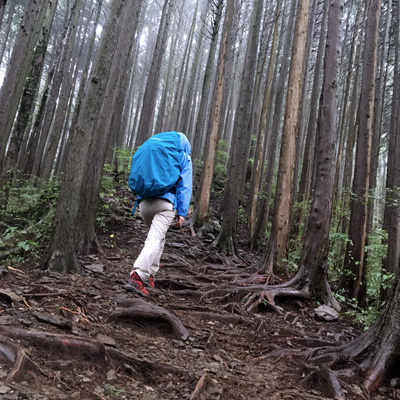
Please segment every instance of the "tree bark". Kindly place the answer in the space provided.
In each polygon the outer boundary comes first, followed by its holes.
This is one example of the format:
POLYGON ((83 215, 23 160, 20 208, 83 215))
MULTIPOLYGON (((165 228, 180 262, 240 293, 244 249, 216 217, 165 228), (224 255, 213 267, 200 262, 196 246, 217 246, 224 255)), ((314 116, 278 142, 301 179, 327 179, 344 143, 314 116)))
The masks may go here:
MULTIPOLYGON (((385 206, 383 227, 388 233, 388 245, 391 249, 388 253, 383 263, 382 274, 391 275, 395 278, 394 282, 399 281, 400 271, 400 267, 399 263, 400 255, 400 240, 397 239, 400 231, 400 218, 398 206, 399 198, 398 188, 400 187, 399 178, 400 174, 399 167, 400 153, 399 155, 400 143, 400 134, 399 130, 400 112, 400 58, 399 54, 400 50, 400 7, 398 3, 395 8, 396 12, 395 24, 394 61, 393 86, 392 97, 391 114, 389 130, 389 142, 387 172, 386 187, 386 202, 385 206)), ((381 296, 382 300, 389 300, 394 290, 393 285, 389 285, 389 287, 381 289, 381 296)))
POLYGON ((227 6, 223 31, 220 48, 218 66, 213 105, 213 114, 211 127, 208 131, 203 159, 204 163, 198 193, 196 212, 196 225, 201 227, 207 218, 211 195, 211 190, 217 151, 219 129, 222 117, 221 112, 225 82, 225 67, 229 62, 226 55, 229 55, 230 39, 232 34, 233 20, 233 15, 236 4, 235 1, 231 0, 227 6))
POLYGON ((120 75, 110 76, 111 71, 115 74, 118 70, 117 65, 129 51, 125 46, 130 42, 126 40, 134 35, 129 35, 136 26, 139 6, 134 2, 125 2, 121 0, 113 0, 109 17, 103 32, 98 56, 95 62, 90 82, 80 110, 75 130, 72 136, 72 144, 68 156, 67 165, 63 178, 57 205, 54 227, 47 266, 50 269, 65 272, 72 272, 78 269, 77 251, 93 246, 93 242, 94 224, 96 212, 96 204, 98 196, 98 183, 101 178, 109 124, 111 119, 109 110, 113 108, 114 102, 118 92, 115 87, 121 84, 120 75), (87 181, 89 177, 94 179, 88 187, 87 181), (99 144, 98 152, 94 154, 97 144, 99 144), (86 196, 87 202, 81 200, 86 196), (88 212, 81 218, 84 211, 88 212), (120 38, 125 34, 126 38, 120 38))
POLYGON ((218 246, 229 254, 236 254, 236 228, 240 199, 244 191, 246 170, 250 148, 251 134, 250 124, 251 122, 250 107, 254 85, 254 77, 256 70, 257 50, 259 42, 259 35, 260 31, 263 1, 259 1, 255 3, 251 18, 251 27, 248 38, 243 74, 241 79, 240 96, 237 107, 234 128, 235 135, 231 147, 230 153, 228 181, 224 191, 224 195, 222 205, 222 219, 221 230, 214 244, 218 246))
MULTIPOLYGON (((257 218, 257 212, 259 208, 259 195, 261 191, 262 177, 264 166, 264 158, 267 139, 268 117, 270 111, 272 96, 272 81, 276 67, 276 60, 278 56, 277 46, 278 40, 278 34, 280 27, 279 23, 280 19, 282 0, 278 0, 277 3, 275 13, 275 19, 271 51, 269 59, 268 71, 265 89, 264 99, 262 107, 260 126, 254 160, 250 190, 249 203, 249 220, 250 238, 254 238, 255 234, 257 218)), ((252 241, 252 245, 254 245, 254 241, 252 241)))
POLYGON ((14 129, 4 162, 3 168, 0 172, 0 187, 3 187, 7 179, 13 180, 19 155, 30 117, 33 112, 35 106, 34 101, 39 91, 40 80, 42 72, 50 34, 50 29, 57 5, 57 0, 53 3, 50 3, 49 8, 42 27, 39 40, 34 52, 32 63, 24 87, 21 98, 17 117, 14 129))
POLYGON ((8 67, 0 95, 0 130, 2 133, 0 137, 0 168, 3 169, 6 147, 9 140, 27 75, 32 62, 34 51, 47 11, 51 4, 51 0, 45 0, 39 3, 35 0, 30 0, 27 5, 25 15, 20 27, 18 35, 8 67))
POLYGON ((366 229, 368 213, 368 204, 370 173, 371 151, 373 127, 376 70, 377 52, 377 42, 381 4, 381 0, 370 0, 367 13, 365 45, 363 63, 363 72, 358 119, 358 127, 356 156, 351 205, 351 211, 349 231, 349 241, 347 246, 345 260, 345 272, 341 281, 341 285, 347 296, 360 300, 361 286, 364 269, 364 262, 366 238, 366 229))
POLYGON ((215 62, 215 58, 218 42, 218 36, 220 24, 223 16, 223 8, 224 0, 218 0, 213 7, 211 11, 214 14, 210 45, 202 87, 199 109, 196 124, 193 142, 193 151, 192 156, 194 161, 201 158, 205 127, 207 126, 208 114, 210 98, 210 94, 213 81, 213 73, 215 62))
POLYGON ((305 241, 300 262, 301 268, 306 268, 310 277, 310 289, 313 295, 320 301, 336 309, 340 309, 339 305, 332 295, 327 279, 328 269, 329 236, 331 221, 336 165, 337 121, 337 110, 338 74, 340 55, 340 31, 343 9, 343 0, 331 0, 329 4, 328 28, 324 64, 324 77, 320 103, 320 112, 315 153, 315 158, 317 171, 313 191, 313 198, 310 210, 310 214, 305 235, 305 241))
POLYGON ((144 95, 138 129, 138 142, 141 144, 153 134, 154 113, 157 96, 163 58, 166 48, 166 43, 168 36, 168 31, 173 5, 173 0, 165 0, 164 4, 154 52, 144 95))
POLYGON ((296 143, 298 131, 300 104, 302 90, 305 65, 306 45, 310 4, 310 0, 300 0, 291 62, 287 96, 285 118, 280 155, 277 183, 274 205, 274 214, 272 226, 271 236, 274 240, 270 240, 267 251, 268 257, 267 265, 274 265, 274 270, 279 273, 287 273, 287 268, 288 250, 289 242, 291 209, 293 190, 293 182, 296 151, 296 143))

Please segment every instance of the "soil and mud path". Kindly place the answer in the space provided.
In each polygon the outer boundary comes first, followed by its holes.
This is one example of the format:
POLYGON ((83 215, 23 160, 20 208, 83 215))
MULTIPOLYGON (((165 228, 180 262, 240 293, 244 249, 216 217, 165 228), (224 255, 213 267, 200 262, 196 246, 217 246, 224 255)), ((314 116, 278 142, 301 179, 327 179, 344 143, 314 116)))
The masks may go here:
MULTIPOLYGON (((243 280, 256 272, 252 265, 258 256, 244 250, 239 265, 210 248, 207 241, 192 237, 190 229, 169 231, 161 268, 156 278, 156 289, 151 289, 149 298, 141 298, 123 290, 134 258, 138 255, 146 235, 146 229, 140 219, 131 218, 119 222, 98 237, 104 251, 102 255, 93 255, 81 259, 84 272, 74 275, 62 275, 33 268, 31 262, 18 266, 0 266, 0 399, 8 400, 21 399, 127 399, 150 400, 185 399, 197 400, 214 399, 244 400, 253 399, 324 399, 329 398, 323 376, 304 360, 286 351, 343 343, 357 337, 359 330, 342 317, 334 323, 322 322, 315 317, 314 309, 318 306, 312 301, 279 301, 284 311, 281 315, 262 305, 254 313, 243 308, 243 280)), ((352 378, 346 381, 345 376, 341 382, 346 399, 369 399, 352 378)), ((394 398, 394 389, 383 388, 373 399, 394 398)))

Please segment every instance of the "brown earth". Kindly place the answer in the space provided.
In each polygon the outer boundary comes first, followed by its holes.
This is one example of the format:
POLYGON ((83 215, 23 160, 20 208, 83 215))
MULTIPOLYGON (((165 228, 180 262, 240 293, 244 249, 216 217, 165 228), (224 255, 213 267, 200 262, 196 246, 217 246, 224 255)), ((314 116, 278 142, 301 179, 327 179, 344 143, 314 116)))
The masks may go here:
MULTIPOLYGON (((312 301, 278 301, 284 312, 280 315, 266 307, 260 307, 254 312, 246 311, 240 288, 244 288, 243 280, 256 272, 254 264, 258 256, 243 248, 240 261, 227 258, 209 246, 211 238, 201 239, 193 237, 189 228, 169 231, 161 267, 156 279, 156 289, 152 289, 149 297, 144 299, 124 291, 130 268, 144 241, 147 230, 139 218, 116 219, 114 225, 98 235, 104 254, 81 258, 83 272, 72 276, 42 271, 33 260, 19 265, 4 264, 0 269, 0 399, 8 400, 15 399, 129 399, 152 400, 181 399, 227 399, 231 400, 264 399, 328 399, 329 387, 324 380, 321 369, 292 351, 307 348, 338 344, 351 340, 359 334, 359 329, 342 315, 337 322, 322 322, 316 318, 314 310, 318 305, 312 301)), ((359 387, 357 377, 339 376, 346 399, 396 399, 400 392, 386 386, 370 397, 359 387)))

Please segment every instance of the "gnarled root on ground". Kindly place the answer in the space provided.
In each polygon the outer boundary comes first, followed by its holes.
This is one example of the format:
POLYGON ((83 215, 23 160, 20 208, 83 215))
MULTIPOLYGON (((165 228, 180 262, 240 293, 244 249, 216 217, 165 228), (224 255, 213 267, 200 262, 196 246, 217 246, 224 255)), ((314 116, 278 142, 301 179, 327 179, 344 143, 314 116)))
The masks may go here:
MULTIPOLYGON (((112 312, 109 317, 110 320, 127 320, 132 319, 139 320, 137 319, 146 320, 158 320, 166 322, 170 326, 175 337, 182 340, 186 340, 188 336, 188 332, 179 319, 169 311, 159 306, 147 302, 140 299, 130 299, 129 302, 130 306, 119 311, 112 312)), ((126 300, 122 300, 126 303, 126 300)))
POLYGON ((187 377, 187 371, 181 369, 167 364, 156 362, 151 362, 120 351, 111 347, 106 346, 102 343, 96 340, 73 336, 52 334, 34 330, 27 330, 6 326, 0 326, 0 331, 4 336, 0 337, 0 362, 12 367, 7 379, 8 382, 17 381, 21 378, 29 371, 46 375, 35 362, 30 359, 23 348, 12 343, 8 338, 18 339, 22 343, 31 346, 43 348, 50 350, 48 353, 57 355, 59 357, 65 356, 79 360, 97 360, 101 364, 117 363, 119 369, 144 380, 150 382, 157 379, 160 373, 171 373, 179 375, 183 377, 187 377))
POLYGON ((309 299, 311 298, 311 294, 307 287, 301 290, 292 288, 272 288, 274 287, 268 288, 268 287, 260 293, 249 294, 243 307, 248 311, 252 311, 258 307, 261 304, 265 305, 269 307, 273 310, 280 314, 283 314, 283 309, 279 306, 276 305, 275 300, 276 297, 291 297, 309 299))
POLYGON ((25 350, 21 347, 12 342, 5 337, 0 337, 0 362, 5 364, 11 366, 12 368, 7 377, 5 382, 19 381, 23 377, 24 377, 27 371, 33 371, 45 375, 43 371, 30 359, 25 350))

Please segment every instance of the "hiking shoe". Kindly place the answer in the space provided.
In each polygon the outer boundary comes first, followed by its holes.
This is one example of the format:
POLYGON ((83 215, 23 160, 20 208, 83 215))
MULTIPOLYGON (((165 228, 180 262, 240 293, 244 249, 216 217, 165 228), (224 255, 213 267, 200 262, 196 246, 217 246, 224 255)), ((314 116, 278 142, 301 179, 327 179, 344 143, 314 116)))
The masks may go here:
POLYGON ((144 287, 143 282, 139 275, 135 272, 133 272, 130 277, 129 281, 128 282, 125 286, 125 290, 129 292, 132 292, 138 294, 142 296, 147 296, 148 292, 146 288, 144 287))
POLYGON ((149 286, 153 288, 155 288, 154 278, 151 274, 147 283, 148 285, 149 286))

